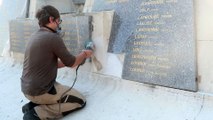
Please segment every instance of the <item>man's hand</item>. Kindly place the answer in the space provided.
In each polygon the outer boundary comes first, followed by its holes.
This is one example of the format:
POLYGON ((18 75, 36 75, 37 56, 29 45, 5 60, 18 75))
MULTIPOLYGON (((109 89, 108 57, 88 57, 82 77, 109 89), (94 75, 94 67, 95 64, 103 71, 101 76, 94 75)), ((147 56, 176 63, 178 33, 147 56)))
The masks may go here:
POLYGON ((92 50, 83 50, 84 54, 85 54, 85 58, 90 58, 92 56, 93 52, 92 50))

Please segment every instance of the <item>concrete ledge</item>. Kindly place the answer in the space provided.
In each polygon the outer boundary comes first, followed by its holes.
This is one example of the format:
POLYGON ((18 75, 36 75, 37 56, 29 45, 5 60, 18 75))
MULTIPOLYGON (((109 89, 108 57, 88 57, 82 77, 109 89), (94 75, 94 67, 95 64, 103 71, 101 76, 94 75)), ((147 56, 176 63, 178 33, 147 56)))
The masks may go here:
POLYGON ((79 88, 87 92, 83 92, 87 98, 88 102, 88 106, 81 112, 69 116, 64 120, 73 119, 82 119, 82 120, 86 118, 90 120, 110 120, 108 119, 117 120, 121 119, 128 120, 139 120, 143 119, 148 120, 170 120, 172 117, 172 120, 207 120, 212 118, 213 116, 211 113, 213 112, 212 105, 213 107, 213 98, 212 94, 196 93, 190 92, 174 89, 164 87, 154 86, 138 83, 130 81, 122 80, 118 78, 113 78, 113 77, 94 74, 93 73, 90 77, 89 81, 85 81, 85 79, 80 79, 83 80, 79 82, 79 88))

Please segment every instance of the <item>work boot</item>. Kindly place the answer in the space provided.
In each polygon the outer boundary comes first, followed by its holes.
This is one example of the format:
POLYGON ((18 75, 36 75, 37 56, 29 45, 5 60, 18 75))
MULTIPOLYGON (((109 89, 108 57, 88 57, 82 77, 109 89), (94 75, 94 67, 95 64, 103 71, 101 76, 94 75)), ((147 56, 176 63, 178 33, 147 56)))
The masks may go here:
POLYGON ((22 112, 25 113, 29 111, 34 108, 34 107, 40 105, 32 102, 30 102, 28 103, 23 106, 22 107, 22 112))
POLYGON ((26 112, 23 117, 23 120, 40 120, 40 119, 34 109, 35 108, 31 109, 31 110, 26 112))

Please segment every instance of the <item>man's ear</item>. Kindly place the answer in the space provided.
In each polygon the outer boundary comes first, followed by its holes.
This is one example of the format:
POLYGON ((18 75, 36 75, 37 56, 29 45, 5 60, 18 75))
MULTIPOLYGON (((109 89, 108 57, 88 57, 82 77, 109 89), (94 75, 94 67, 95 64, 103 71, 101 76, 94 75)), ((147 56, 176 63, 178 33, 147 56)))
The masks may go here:
POLYGON ((54 22, 54 17, 50 16, 49 18, 49 22, 52 23, 54 22))

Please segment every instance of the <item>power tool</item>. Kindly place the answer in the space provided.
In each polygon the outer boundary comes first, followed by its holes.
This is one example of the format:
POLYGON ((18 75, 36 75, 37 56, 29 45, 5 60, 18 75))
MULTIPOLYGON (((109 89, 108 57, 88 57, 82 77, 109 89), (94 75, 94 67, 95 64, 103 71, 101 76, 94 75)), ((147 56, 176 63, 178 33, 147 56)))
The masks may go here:
POLYGON ((90 50, 94 51, 95 47, 93 42, 91 41, 93 40, 87 40, 86 42, 85 40, 85 45, 84 46, 86 50, 90 50))
MULTIPOLYGON (((93 40, 89 40, 85 41, 85 42, 84 46, 85 50, 90 50, 94 51, 94 45, 92 41, 93 40)), ((85 63, 86 59, 87 58, 85 58, 80 65, 83 65, 85 63)), ((90 57, 89 59, 90 63, 92 61, 90 57)))
MULTIPOLYGON (((94 55, 94 53, 91 57, 90 59, 89 57, 89 62, 93 62, 93 65, 97 71, 100 71, 102 69, 102 65, 97 59, 94 55)), ((85 42, 84 46, 86 50, 90 50, 94 51, 95 50, 95 46, 92 40, 89 40, 85 41, 85 42)), ((80 64, 83 65, 85 63, 86 59, 80 64)))

